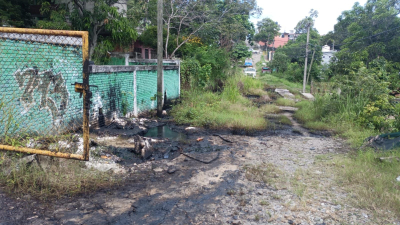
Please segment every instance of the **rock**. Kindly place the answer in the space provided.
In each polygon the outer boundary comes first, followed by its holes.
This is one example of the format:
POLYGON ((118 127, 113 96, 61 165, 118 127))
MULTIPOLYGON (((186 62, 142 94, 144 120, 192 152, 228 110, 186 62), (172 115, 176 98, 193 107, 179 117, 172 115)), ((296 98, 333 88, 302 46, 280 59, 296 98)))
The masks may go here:
POLYGON ((164 155, 164 159, 168 159, 169 158, 169 154, 167 153, 164 155))
POLYGON ((158 172, 162 172, 163 170, 163 169, 159 167, 154 169, 153 170, 153 171, 158 172))
POLYGON ((340 210, 341 209, 341 205, 337 205, 332 208, 335 208, 336 210, 340 210))
POLYGON ((154 150, 150 143, 150 140, 146 139, 143 139, 141 136, 137 135, 134 137, 136 144, 134 150, 135 153, 141 155, 143 159, 147 159, 153 154, 154 150))
POLYGON ((141 155, 143 159, 147 159, 152 155, 154 150, 150 144, 148 142, 144 142, 147 143, 144 145, 146 146, 142 148, 141 151, 141 155))
POLYGON ((233 220, 232 223, 232 225, 238 225, 242 224, 240 220, 233 220))
POLYGON ((257 193, 259 195, 263 195, 263 193, 260 189, 257 193))
POLYGON ((196 130, 198 128, 194 127, 188 127, 184 129, 187 131, 190 130, 196 130))
POLYGON ((167 173, 171 174, 175 173, 178 169, 175 167, 172 166, 168 168, 167 173))
POLYGON ((311 147, 310 150, 315 150, 315 147, 311 147))

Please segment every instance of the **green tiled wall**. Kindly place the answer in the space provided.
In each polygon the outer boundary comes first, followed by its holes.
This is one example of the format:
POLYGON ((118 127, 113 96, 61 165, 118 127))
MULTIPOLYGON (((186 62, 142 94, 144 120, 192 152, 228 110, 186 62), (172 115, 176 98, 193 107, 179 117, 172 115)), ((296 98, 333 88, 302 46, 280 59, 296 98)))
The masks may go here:
MULTIPOLYGON (((61 45, 0 38, 0 138, 4 136, 6 130, 10 134, 34 133, 47 134, 54 134, 73 126, 80 126, 82 120, 83 106, 83 101, 79 93, 75 92, 73 84, 82 82, 82 46, 61 45)), ((98 73, 90 74, 89 79, 92 93, 91 118, 95 120, 101 107, 105 116, 109 118, 114 114, 121 117, 125 113, 134 113, 134 72, 117 72, 115 73, 98 73)), ((157 71, 138 71, 136 72, 137 94, 137 112, 141 112, 156 108, 157 76, 157 71)), ((171 99, 179 97, 179 77, 178 70, 164 70, 164 83, 168 98, 171 99)))
POLYGON ((104 114, 107 118, 111 118, 111 117, 114 112, 119 116, 124 116, 124 113, 128 113, 134 111, 134 93, 133 84, 134 80, 133 72, 120 72, 116 73, 98 73, 90 74, 89 81, 90 85, 96 85, 91 87, 92 95, 91 115, 95 120, 99 108, 102 108, 104 114))
POLYGON ((78 82, 82 82, 82 50, 81 46, 77 46, 50 44, 0 38, 0 132, 0 137, 4 136, 5 132, 21 135, 31 133, 52 134, 80 121, 82 114, 83 102, 78 93, 75 93, 73 83, 78 82), (11 120, 8 119, 11 114, 11 120))

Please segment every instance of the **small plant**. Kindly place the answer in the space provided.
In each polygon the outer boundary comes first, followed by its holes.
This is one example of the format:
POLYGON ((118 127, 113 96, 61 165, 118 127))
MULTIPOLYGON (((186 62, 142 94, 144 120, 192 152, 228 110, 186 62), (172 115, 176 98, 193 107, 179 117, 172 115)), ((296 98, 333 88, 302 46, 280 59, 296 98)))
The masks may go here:
POLYGON ((261 216, 258 214, 256 215, 254 220, 258 222, 260 220, 261 216))
POLYGON ((236 191, 232 189, 231 189, 227 191, 227 194, 232 196, 233 195, 237 194, 236 193, 236 191))
POLYGON ((265 206, 270 204, 266 201, 264 200, 263 200, 261 202, 260 200, 260 205, 265 206))

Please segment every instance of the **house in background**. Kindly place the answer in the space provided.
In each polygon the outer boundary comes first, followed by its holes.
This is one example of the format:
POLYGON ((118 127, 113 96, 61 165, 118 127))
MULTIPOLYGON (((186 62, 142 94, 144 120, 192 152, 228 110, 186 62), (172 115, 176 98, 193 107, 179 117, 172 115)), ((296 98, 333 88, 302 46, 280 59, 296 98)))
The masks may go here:
POLYGON ((330 60, 334 55, 337 51, 335 50, 331 50, 330 46, 326 45, 325 44, 322 48, 322 64, 325 65, 329 64, 330 62, 330 60))
POLYGON ((261 41, 260 40, 259 44, 262 49, 266 49, 268 51, 267 54, 266 59, 267 61, 271 61, 275 52, 276 48, 281 47, 285 45, 289 42, 290 38, 289 33, 285 32, 275 37, 273 43, 269 45, 267 49, 265 47, 266 43, 261 41))

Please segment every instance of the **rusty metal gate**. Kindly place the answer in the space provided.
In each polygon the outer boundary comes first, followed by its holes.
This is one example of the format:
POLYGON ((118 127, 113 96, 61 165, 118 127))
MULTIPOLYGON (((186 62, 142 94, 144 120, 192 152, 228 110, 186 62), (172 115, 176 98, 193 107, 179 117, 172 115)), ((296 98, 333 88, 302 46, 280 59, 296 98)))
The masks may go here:
POLYGON ((82 160, 89 160, 89 105, 90 99, 88 65, 88 31, 71 31, 13 28, 0 27, 0 150, 4 150, 82 160))

